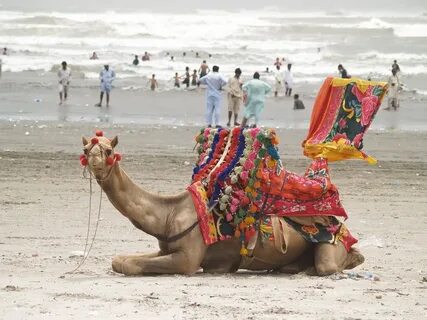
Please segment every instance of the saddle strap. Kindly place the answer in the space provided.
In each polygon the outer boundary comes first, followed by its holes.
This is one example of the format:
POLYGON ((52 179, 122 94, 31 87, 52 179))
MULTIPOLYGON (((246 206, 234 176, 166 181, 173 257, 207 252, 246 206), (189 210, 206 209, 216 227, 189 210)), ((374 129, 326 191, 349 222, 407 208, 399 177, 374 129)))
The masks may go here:
POLYGON ((287 245, 289 234, 289 225, 283 220, 285 219, 275 216, 271 217, 273 232, 275 249, 284 254, 287 252, 287 245))

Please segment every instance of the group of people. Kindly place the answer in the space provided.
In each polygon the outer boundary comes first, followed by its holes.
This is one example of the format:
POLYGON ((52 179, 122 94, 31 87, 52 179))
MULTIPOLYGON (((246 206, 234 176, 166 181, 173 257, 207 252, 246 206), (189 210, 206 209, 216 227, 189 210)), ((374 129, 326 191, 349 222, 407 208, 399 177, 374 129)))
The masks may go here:
MULTIPOLYGON (((150 60, 150 56, 148 52, 145 52, 144 55, 141 56, 141 61, 148 61, 150 60)), ((135 66, 139 65, 139 59, 138 55, 135 55, 132 64, 135 66)))
POLYGON ((275 65, 276 69, 275 74, 274 72, 275 86, 274 95, 276 98, 281 91, 282 91, 283 85, 284 83, 285 89, 285 96, 291 96, 294 81, 293 80, 293 75, 291 71, 292 65, 293 64, 287 63, 287 68, 284 73, 281 71, 281 67, 282 67, 281 63, 276 61, 275 65))
MULTIPOLYGON (((112 83, 115 79, 115 72, 109 68, 109 65, 104 65, 104 67, 101 71, 99 76, 100 82, 100 101, 94 106, 101 107, 104 95, 106 95, 106 106, 109 107, 110 97, 110 93, 112 89, 112 83)), ((61 105, 67 100, 68 96, 68 89, 70 84, 72 73, 66 61, 63 61, 57 73, 59 86, 58 84, 59 96, 59 105, 61 105)))
MULTIPOLYGON (((254 123, 251 127, 255 127, 259 124, 260 116, 264 108, 266 94, 267 95, 273 88, 266 82, 260 79, 260 72, 255 72, 252 79, 244 83, 241 80, 242 70, 236 67, 234 76, 227 80, 224 76, 220 74, 218 66, 213 66, 212 71, 199 79, 200 83, 206 85, 206 125, 209 127, 220 127, 221 100, 222 90, 227 91, 228 113, 228 119, 227 126, 231 125, 233 120, 234 126, 239 126, 246 127, 253 117, 254 123), (244 112, 241 124, 237 121, 242 103, 245 105, 244 112)), ((303 109, 304 107, 297 94, 295 100, 294 108, 299 109, 303 109)))
POLYGON ((240 68, 236 68, 234 76, 227 80, 224 76, 219 73, 219 67, 214 65, 211 72, 199 79, 200 83, 206 85, 206 123, 208 127, 220 127, 221 99, 223 89, 226 89, 228 93, 228 121, 227 126, 230 126, 232 117, 234 113, 234 125, 240 125, 237 121, 241 103, 245 102, 245 111, 241 125, 245 127, 249 119, 254 118, 255 122, 254 127, 258 124, 260 114, 264 107, 265 96, 271 91, 271 86, 260 79, 260 73, 254 72, 253 79, 243 84, 240 79, 242 72, 240 68))

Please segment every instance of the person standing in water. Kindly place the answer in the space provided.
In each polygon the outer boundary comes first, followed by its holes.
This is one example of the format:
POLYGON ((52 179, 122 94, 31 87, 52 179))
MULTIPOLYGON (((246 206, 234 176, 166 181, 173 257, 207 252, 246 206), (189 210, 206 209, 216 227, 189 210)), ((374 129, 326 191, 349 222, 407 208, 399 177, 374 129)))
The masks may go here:
POLYGON ((206 123, 209 128, 215 123, 217 128, 220 127, 221 96, 222 87, 226 85, 227 81, 219 72, 219 66, 213 66, 212 72, 211 72, 198 80, 202 84, 207 85, 206 96, 206 123))
POLYGON ((139 63, 138 55, 135 55, 134 58, 133 62, 132 62, 134 66, 137 66, 139 63))
POLYGON ((208 74, 210 70, 206 62, 206 60, 203 60, 201 66, 200 64, 199 73, 199 78, 201 78, 208 74))
POLYGON ((393 64, 392 65, 392 70, 396 70, 396 75, 399 76, 400 74, 400 67, 397 62, 397 60, 394 60, 393 64))
POLYGON ((285 95, 287 96, 291 96, 293 85, 293 75, 291 71, 292 64, 288 64, 287 66, 287 70, 286 70, 284 75, 285 89, 286 87, 285 95))
POLYGON ((57 73, 59 85, 58 90, 59 88, 59 94, 60 100, 59 105, 63 105, 62 104, 68 97, 68 90, 71 78, 71 72, 70 68, 68 68, 67 64, 64 60, 61 64, 61 68, 59 69, 57 73))
POLYGON ((241 125, 237 121, 238 116, 243 95, 242 84, 240 78, 242 72, 240 68, 235 68, 235 75, 229 79, 228 84, 228 92, 227 96, 228 100, 228 119, 227 126, 230 126, 233 113, 234 113, 234 125, 237 126, 241 125))
POLYGON ((197 86, 198 81, 197 70, 195 69, 194 68, 193 73, 191 77, 191 85, 193 86, 197 86))
POLYGON ((104 65, 104 69, 100 72, 100 91, 101 89, 100 97, 100 101, 94 106, 100 107, 102 106, 102 102, 104 94, 105 92, 106 94, 106 106, 109 107, 110 95, 110 93, 112 89, 112 83, 115 79, 115 72, 109 68, 109 65, 104 65))
POLYGON ((175 73, 175 77, 173 78, 174 80, 174 87, 179 88, 180 88, 180 78, 178 74, 179 73, 175 73))
POLYGON ((156 79, 155 78, 155 74, 152 74, 152 78, 150 80, 150 87, 151 91, 155 91, 156 88, 158 88, 158 84, 156 79))
POLYGON ((241 126, 244 128, 247 124, 249 119, 253 117, 255 118, 255 125, 252 127, 256 127, 259 123, 259 118, 261 113, 264 108, 265 101, 265 97, 271 90, 271 86, 265 82, 260 79, 260 74, 256 71, 253 76, 253 79, 247 82, 243 86, 244 97, 245 104, 245 108, 244 115, 241 126))
POLYGON ((186 85, 186 88, 189 88, 190 84, 190 74, 188 65, 185 69, 185 74, 181 77, 184 77, 184 80, 181 82, 186 85))

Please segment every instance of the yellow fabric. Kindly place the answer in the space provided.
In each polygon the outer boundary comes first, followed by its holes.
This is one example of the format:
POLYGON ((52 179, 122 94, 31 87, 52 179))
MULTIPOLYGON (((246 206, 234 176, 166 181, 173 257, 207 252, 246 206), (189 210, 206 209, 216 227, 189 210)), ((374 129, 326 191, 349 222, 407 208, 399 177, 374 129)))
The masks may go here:
POLYGON ((305 144, 304 149, 304 154, 309 157, 314 158, 326 158, 330 162, 343 160, 350 159, 359 159, 366 160, 370 164, 376 164, 377 160, 374 158, 365 154, 353 146, 345 143, 345 139, 341 139, 337 141, 328 142, 320 144, 305 144))
POLYGON ((331 85, 333 87, 340 87, 345 86, 350 83, 356 83, 357 87, 363 92, 365 92, 368 87, 371 86, 383 86, 383 87, 387 86, 387 82, 373 81, 365 80, 357 78, 333 78, 331 85))

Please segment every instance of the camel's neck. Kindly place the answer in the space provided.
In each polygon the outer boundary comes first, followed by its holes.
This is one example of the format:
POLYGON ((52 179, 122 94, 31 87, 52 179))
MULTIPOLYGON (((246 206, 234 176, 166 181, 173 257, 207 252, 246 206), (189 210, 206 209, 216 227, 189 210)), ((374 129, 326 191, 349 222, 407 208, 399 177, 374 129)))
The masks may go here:
POLYGON ((152 194, 144 190, 135 184, 120 167, 117 162, 108 177, 104 181, 98 182, 115 208, 121 212, 125 216, 138 228, 151 235, 163 235, 165 231, 167 220, 171 210, 162 200, 161 196, 152 194))

